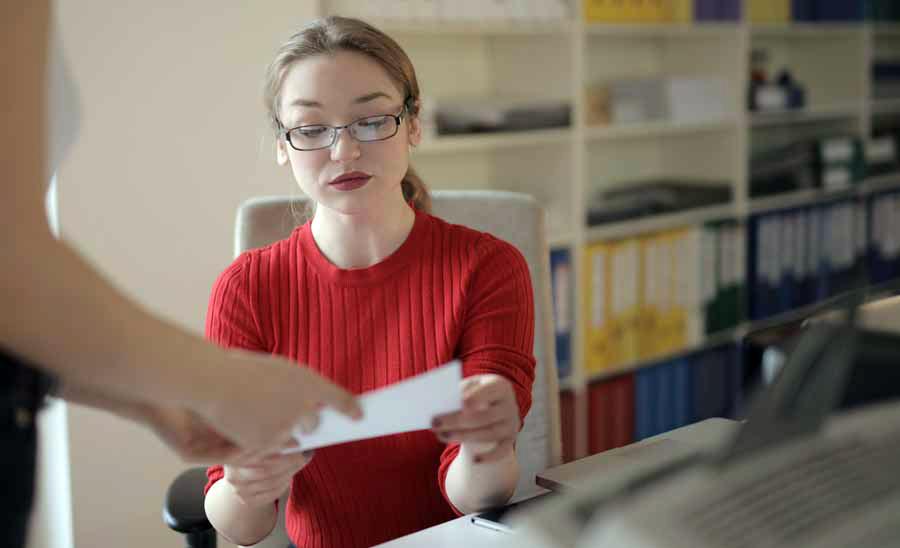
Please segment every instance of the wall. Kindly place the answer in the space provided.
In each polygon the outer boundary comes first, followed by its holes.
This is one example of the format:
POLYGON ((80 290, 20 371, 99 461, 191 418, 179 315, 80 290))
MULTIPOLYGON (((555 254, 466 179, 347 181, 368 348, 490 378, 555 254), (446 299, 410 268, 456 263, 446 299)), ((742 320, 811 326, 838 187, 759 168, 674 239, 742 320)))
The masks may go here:
MULTIPOLYGON (((64 236, 121 289, 156 312, 192 330, 202 330, 208 293, 215 276, 230 262, 233 213, 238 202, 253 195, 293 192, 289 172, 277 170, 261 107, 260 90, 263 71, 278 44, 316 11, 315 2, 272 0, 261 2, 206 0, 150 2, 101 0, 58 0, 57 14, 64 44, 80 92, 83 115, 79 140, 60 172, 60 211, 64 236)), ((73 405, 69 414, 71 448, 74 533, 76 547, 127 546, 134 548, 180 547, 179 538, 165 528, 159 515, 166 485, 185 465, 141 427, 73 405)))

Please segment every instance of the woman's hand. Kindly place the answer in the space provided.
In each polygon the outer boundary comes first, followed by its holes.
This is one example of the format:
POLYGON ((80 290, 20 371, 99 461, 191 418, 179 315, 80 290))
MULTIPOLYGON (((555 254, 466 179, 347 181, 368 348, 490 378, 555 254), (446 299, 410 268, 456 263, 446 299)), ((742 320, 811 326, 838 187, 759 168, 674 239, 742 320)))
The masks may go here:
POLYGON ((515 440, 521 426, 518 407, 512 385, 506 378, 493 374, 482 374, 465 378, 462 382, 462 392, 463 406, 462 411, 434 418, 433 430, 442 442, 461 442, 463 450, 472 453, 476 463, 492 462, 501 459, 510 454, 514 447, 515 440))
POLYGON ((247 459, 239 465, 224 465, 224 480, 239 500, 248 507, 259 508, 274 503, 290 486, 294 475, 305 467, 314 455, 312 451, 283 455, 279 453, 247 459))

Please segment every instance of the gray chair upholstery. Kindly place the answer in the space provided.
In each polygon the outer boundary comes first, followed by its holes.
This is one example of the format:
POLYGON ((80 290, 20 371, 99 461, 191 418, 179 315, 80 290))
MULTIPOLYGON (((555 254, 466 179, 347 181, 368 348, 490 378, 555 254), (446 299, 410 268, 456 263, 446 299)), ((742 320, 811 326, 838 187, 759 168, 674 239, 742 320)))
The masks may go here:
MULTIPOLYGON (((433 191, 433 214, 447 221, 489 233, 516 246, 527 260, 534 290, 535 306, 535 330, 534 353, 537 363, 531 409, 517 440, 517 451, 521 468, 521 477, 514 496, 516 500, 536 491, 535 474, 561 462, 561 444, 555 346, 553 332, 548 247, 545 234, 543 210, 533 197, 516 193, 488 191, 433 191)), ((239 206, 235 227, 235 254, 286 238, 301 220, 307 205, 306 198, 275 196, 251 198, 239 206)))

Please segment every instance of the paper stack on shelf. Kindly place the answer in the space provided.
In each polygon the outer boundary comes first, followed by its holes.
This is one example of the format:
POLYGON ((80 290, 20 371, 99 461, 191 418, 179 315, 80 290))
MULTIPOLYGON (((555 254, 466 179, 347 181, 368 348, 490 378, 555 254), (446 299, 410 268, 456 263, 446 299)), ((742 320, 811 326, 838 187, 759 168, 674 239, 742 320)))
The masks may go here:
POLYGON ((667 178, 627 182, 613 188, 597 190, 588 207, 587 216, 587 225, 594 226, 614 222, 639 218, 645 216, 676 212, 694 208, 726 204, 731 201, 731 186, 728 182, 667 178))
POLYGON ((725 120, 730 112, 726 82, 722 78, 710 76, 680 76, 676 77, 625 79, 587 88, 588 113, 588 123, 593 125, 638 123, 656 121, 669 121, 673 123, 695 123, 725 120))
POLYGON ((525 131, 552 128, 568 127, 571 122, 571 104, 566 100, 507 97, 489 97, 443 99, 431 102, 430 107, 433 112, 434 126, 438 135, 450 135, 510 131, 525 131))

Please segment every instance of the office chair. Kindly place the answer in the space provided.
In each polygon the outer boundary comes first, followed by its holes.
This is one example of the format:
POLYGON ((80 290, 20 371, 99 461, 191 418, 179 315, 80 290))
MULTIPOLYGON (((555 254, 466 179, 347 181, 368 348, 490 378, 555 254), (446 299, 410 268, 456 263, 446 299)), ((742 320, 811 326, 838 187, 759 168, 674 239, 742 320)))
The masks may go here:
MULTIPOLYGON (((517 247, 527 261, 534 291, 535 327, 534 352, 536 367, 532 396, 532 405, 517 439, 517 450, 520 466, 520 479, 513 497, 513 502, 537 492, 534 475, 561 462, 561 447, 558 388, 552 314, 548 247, 545 234, 543 209, 532 197, 518 193, 487 191, 433 191, 432 196, 434 215, 450 222, 493 234, 517 247)), ((260 247, 287 237, 298 224, 297 215, 305 210, 308 203, 305 198, 276 196, 249 199, 239 206, 235 223, 234 246, 235 256, 246 250, 260 247)), ((182 473, 170 486, 163 511, 164 519, 169 527, 186 535, 187 548, 215 548, 215 534, 205 516, 203 508, 203 489, 206 480, 204 468, 195 468, 182 473)), ((283 529, 283 520, 279 520, 277 529, 283 529)))

